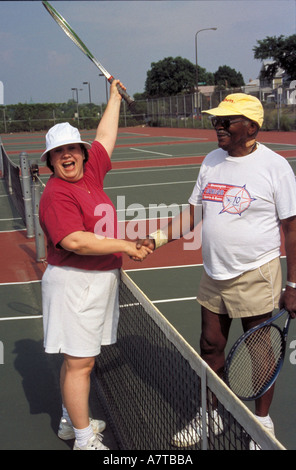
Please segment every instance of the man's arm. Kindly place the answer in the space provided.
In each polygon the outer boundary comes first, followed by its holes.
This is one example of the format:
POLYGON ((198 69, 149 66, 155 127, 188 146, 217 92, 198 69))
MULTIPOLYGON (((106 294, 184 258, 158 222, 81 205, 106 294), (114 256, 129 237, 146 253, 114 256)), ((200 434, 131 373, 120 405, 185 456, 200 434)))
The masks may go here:
POLYGON ((143 245, 148 247, 153 250, 158 248, 168 243, 183 237, 193 230, 195 226, 199 223, 200 219, 200 206, 196 206, 189 204, 183 211, 171 220, 169 221, 168 225, 160 230, 158 230, 152 234, 148 235, 146 239, 137 241, 137 248, 139 248, 143 245))

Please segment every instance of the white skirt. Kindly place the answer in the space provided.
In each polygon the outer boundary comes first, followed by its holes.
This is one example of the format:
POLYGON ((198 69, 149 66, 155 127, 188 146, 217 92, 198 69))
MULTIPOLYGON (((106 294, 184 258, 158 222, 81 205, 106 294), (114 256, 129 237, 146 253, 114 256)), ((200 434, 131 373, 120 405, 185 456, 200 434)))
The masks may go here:
POLYGON ((120 275, 119 270, 105 271, 88 271, 67 267, 48 266, 42 278, 42 294, 44 337, 44 345, 46 353, 63 353, 77 357, 94 357, 100 353, 101 345, 108 345, 116 342, 119 316, 119 303, 118 296, 120 275))

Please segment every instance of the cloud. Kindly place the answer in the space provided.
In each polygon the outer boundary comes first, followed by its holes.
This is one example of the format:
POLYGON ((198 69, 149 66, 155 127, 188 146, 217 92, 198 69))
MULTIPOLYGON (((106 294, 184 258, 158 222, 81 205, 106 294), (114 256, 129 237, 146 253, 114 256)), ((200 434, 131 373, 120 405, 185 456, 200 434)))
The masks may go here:
POLYGON ((68 54, 59 52, 55 50, 48 50, 47 52, 46 59, 44 62, 46 66, 45 68, 50 71, 52 72, 54 69, 54 72, 63 74, 65 69, 67 69, 67 66, 71 63, 71 59, 69 55, 68 54))

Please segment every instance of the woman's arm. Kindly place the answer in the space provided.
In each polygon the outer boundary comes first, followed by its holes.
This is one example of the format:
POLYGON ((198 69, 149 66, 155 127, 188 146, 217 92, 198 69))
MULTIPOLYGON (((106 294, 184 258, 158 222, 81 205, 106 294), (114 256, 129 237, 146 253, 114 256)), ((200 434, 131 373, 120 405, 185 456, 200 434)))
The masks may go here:
POLYGON ((75 253, 79 255, 106 255, 121 252, 125 253, 134 259, 141 261, 145 259, 148 254, 153 252, 147 247, 143 247, 139 250, 136 246, 135 242, 117 239, 101 238, 90 232, 77 231, 70 234, 60 241, 60 246, 64 249, 75 253))
POLYGON ((96 134, 95 140, 101 143, 106 150, 110 158, 113 152, 117 138, 119 117, 121 102, 122 98, 117 89, 117 85, 118 83, 124 90, 125 88, 119 80, 114 80, 111 85, 110 90, 110 97, 105 111, 99 124, 97 129, 96 134))

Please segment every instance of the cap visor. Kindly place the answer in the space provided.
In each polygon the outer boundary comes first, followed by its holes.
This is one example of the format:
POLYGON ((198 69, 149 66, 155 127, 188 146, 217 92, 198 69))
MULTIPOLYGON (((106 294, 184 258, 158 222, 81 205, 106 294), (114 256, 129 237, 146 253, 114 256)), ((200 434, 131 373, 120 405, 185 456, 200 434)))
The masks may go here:
POLYGON ((61 143, 58 145, 52 147, 43 152, 40 158, 41 161, 46 161, 47 155, 47 153, 54 149, 64 145, 72 144, 75 143, 82 144, 89 147, 90 149, 91 145, 89 142, 81 141, 73 142, 72 140, 70 141, 61 143))
POLYGON ((204 113, 206 113, 215 116, 227 116, 240 115, 242 114, 229 109, 217 107, 209 110, 205 110, 201 112, 204 113))

